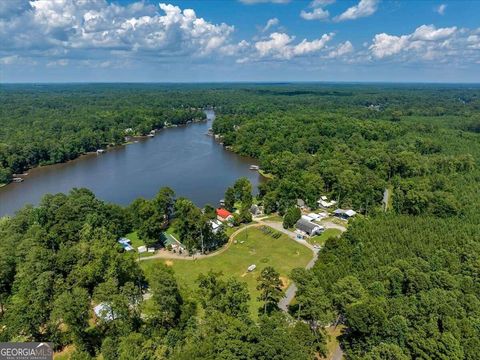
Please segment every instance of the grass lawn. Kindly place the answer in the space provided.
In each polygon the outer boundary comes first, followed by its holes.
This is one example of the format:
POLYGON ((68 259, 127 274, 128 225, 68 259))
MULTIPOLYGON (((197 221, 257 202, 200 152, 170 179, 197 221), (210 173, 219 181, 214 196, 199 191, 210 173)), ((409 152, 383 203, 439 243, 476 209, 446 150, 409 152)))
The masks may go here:
POLYGON ((283 224, 283 217, 279 215, 275 215, 277 214, 273 215, 267 217, 261 220, 267 221, 271 221, 282 222, 283 224))
POLYGON ((128 234, 125 237, 131 240, 131 245, 136 249, 140 246, 141 246, 145 245, 143 241, 144 240, 139 239, 138 235, 136 231, 133 232, 128 234))
POLYGON ((171 221, 170 225, 166 231, 165 232, 171 235, 176 239, 179 241, 180 241, 180 237, 176 231, 175 223, 176 221, 175 219, 171 221))
POLYGON ((307 240, 310 244, 315 245, 313 244, 323 245, 328 238, 333 237, 339 237, 342 233, 339 229, 335 229, 331 228, 333 229, 326 229, 322 234, 309 238, 307 238, 307 240))
POLYGON ((328 360, 332 359, 336 348, 337 348, 339 343, 338 338, 342 333, 345 327, 344 325, 338 325, 337 327, 333 327, 333 326, 326 328, 327 340, 327 345, 326 343, 327 351, 327 355, 326 359, 328 360))
POLYGON ((233 243, 225 252, 213 257, 196 260, 162 260, 158 259, 145 261, 140 264, 145 271, 147 278, 159 261, 173 267, 178 281, 183 290, 189 292, 195 289, 195 281, 201 273, 206 273, 210 270, 222 271, 225 276, 230 276, 246 282, 251 296, 250 311, 255 319, 260 305, 257 300, 258 292, 256 288, 257 283, 256 279, 264 267, 273 266, 280 274, 286 287, 289 283, 288 275, 294 267, 303 267, 310 261, 312 254, 310 250, 283 235, 277 239, 263 233, 257 228, 249 228, 236 236, 237 243, 233 243), (247 267, 254 264, 258 267, 252 272, 248 274, 247 267))

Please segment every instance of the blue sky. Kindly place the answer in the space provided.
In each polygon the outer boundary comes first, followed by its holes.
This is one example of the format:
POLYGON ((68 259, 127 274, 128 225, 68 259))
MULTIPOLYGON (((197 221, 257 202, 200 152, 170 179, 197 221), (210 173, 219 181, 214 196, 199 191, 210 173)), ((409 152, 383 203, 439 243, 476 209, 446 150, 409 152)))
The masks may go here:
POLYGON ((302 0, 190 0, 157 2, 152 1, 60 0, 0 0, 0 82, 57 82, 100 81, 145 82, 301 81, 472 82, 480 81, 480 1, 462 1, 302 0))

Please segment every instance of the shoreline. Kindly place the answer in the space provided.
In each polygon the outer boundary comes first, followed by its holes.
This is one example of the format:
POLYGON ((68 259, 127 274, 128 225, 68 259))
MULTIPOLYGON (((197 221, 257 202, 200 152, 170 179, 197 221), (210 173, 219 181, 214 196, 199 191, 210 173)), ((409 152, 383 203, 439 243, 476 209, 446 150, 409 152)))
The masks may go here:
MULTIPOLYGON (((72 162, 78 161, 87 157, 94 155, 100 156, 105 154, 99 154, 98 155, 97 151, 91 151, 82 153, 73 159, 62 162, 44 165, 38 165, 31 168, 26 169, 23 171, 29 173, 26 175, 19 174, 18 178, 27 179, 30 171, 34 171, 37 169, 41 169, 49 167, 58 166, 68 164, 72 162)), ((125 147, 125 146, 135 144, 135 140, 140 141, 144 141, 154 137, 146 135, 140 135, 136 136, 131 136, 130 140, 117 145, 107 145, 105 153, 110 149, 113 150, 125 147)), ((159 129, 151 129, 156 131, 155 133, 159 132, 165 129, 169 129, 181 127, 186 127, 190 125, 209 121, 212 120, 207 118, 204 120, 193 120, 184 124, 176 125, 169 125, 159 129)), ((7 187, 12 184, 15 184, 14 180, 7 183, 0 184, 0 189, 7 187)), ((205 110, 211 110, 210 108, 205 110)))

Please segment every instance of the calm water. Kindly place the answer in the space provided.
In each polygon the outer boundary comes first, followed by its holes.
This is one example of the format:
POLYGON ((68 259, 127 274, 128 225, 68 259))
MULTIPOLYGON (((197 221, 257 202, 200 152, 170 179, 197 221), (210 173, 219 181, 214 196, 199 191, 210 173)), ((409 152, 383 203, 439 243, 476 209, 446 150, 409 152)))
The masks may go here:
POLYGON ((225 150, 209 136, 205 135, 214 117, 213 111, 207 111, 209 122, 192 124, 187 126, 162 130, 153 138, 146 139, 137 143, 111 150, 102 155, 88 155, 68 163, 33 169, 22 183, 9 185, 0 189, 0 216, 12 214, 26 204, 37 204, 43 195, 49 193, 67 192, 74 187, 86 187, 92 190, 99 198, 107 201, 125 205, 140 196, 147 198, 153 197, 162 186, 169 186, 175 190, 177 196, 183 196, 189 198, 199 206, 209 203, 216 206, 223 195, 226 187, 231 185, 238 177, 247 176, 256 188, 260 180, 260 176, 257 172, 249 170, 249 164, 257 164, 254 160, 236 155, 225 150))

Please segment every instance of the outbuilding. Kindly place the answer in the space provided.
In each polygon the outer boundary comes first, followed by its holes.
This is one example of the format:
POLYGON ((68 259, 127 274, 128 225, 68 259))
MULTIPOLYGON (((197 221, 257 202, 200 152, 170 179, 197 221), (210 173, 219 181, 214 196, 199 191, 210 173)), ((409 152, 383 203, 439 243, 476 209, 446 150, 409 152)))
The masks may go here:
POLYGON ((315 223, 306 220, 301 218, 297 222, 295 226, 297 230, 302 232, 309 236, 312 236, 321 233, 324 229, 323 227, 315 223))
POLYGON ((325 196, 321 196, 321 197, 317 202, 317 203, 319 207, 324 209, 328 209, 337 204, 338 203, 334 200, 329 201, 327 197, 325 196))
POLYGON ((343 209, 336 209, 334 212, 334 216, 347 220, 353 217, 357 214, 354 210, 350 209, 345 210, 343 209))

